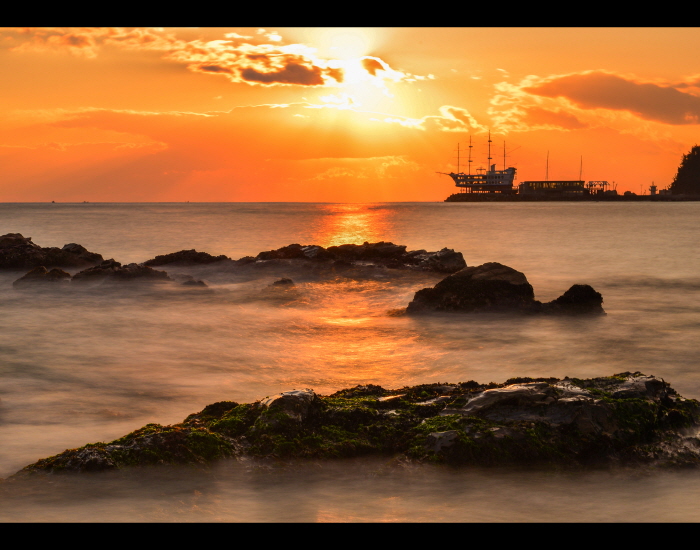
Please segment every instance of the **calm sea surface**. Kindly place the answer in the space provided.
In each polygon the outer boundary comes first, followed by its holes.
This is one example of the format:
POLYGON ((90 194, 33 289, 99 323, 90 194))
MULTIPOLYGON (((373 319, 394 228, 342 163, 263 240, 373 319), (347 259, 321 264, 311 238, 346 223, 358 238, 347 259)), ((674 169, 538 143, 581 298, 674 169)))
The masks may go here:
MULTIPOLYGON (((448 315, 415 319, 388 315, 390 310, 407 306, 415 291, 439 281, 437 275, 378 270, 373 278, 317 280, 290 271, 299 289, 298 299, 288 302, 266 299, 265 288, 278 277, 268 273, 247 281, 213 270, 182 270, 207 280, 210 289, 196 292, 182 287, 140 292, 16 292, 11 285, 23 272, 0 272, 0 477, 6 477, 35 460, 93 441, 110 441, 150 422, 173 424, 216 400, 248 402, 288 389, 309 387, 322 394, 368 382, 390 388, 427 382, 503 381, 512 376, 598 377, 624 371, 639 371, 665 378, 685 397, 700 398, 700 257, 698 250, 700 203, 589 203, 526 204, 410 203, 351 204, 267 203, 205 204, 0 204, 0 234, 21 233, 43 247, 75 242, 121 263, 142 262, 159 254, 191 249, 237 258, 295 243, 321 245, 389 241, 415 249, 437 250, 446 247, 462 252, 468 265, 497 261, 524 272, 541 302, 555 299, 574 283, 587 283, 603 294, 606 317, 598 319, 521 318, 448 315)), ((571 474, 531 471, 463 469, 409 466, 381 460, 262 466, 230 461, 205 473, 175 468, 56 478, 52 483, 1 484, 0 521, 700 521, 700 472, 639 473, 624 471, 571 474)))

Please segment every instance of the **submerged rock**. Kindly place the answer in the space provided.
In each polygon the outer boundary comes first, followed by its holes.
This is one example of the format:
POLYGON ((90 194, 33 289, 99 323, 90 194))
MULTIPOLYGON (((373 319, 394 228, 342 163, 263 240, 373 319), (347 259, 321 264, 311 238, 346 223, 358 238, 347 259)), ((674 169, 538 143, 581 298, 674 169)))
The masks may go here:
POLYGON ((682 397, 663 380, 637 372, 626 372, 607 377, 586 379, 516 378, 502 384, 469 382, 457 384, 434 383, 391 390, 372 385, 349 388, 324 397, 308 389, 285 392, 248 405, 225 400, 208 406, 174 426, 148 425, 117 440, 68 450, 25 467, 20 473, 100 470, 166 463, 202 463, 226 457, 287 458, 333 458, 366 455, 397 455, 418 461, 484 466, 509 465, 573 468, 611 466, 700 466, 700 402, 682 397))
POLYGON ((605 314, 602 305, 602 295, 588 285, 574 285, 560 297, 551 302, 544 304, 534 299, 534 291, 524 274, 512 268, 492 261, 479 266, 467 267, 447 277, 431 288, 425 288, 418 291, 406 309, 407 313, 421 313, 433 311, 482 312, 512 312, 566 314, 605 314))
POLYGON ((32 242, 31 237, 25 237, 18 233, 8 233, 0 237, 0 269, 20 269, 33 268, 41 266, 48 267, 84 267, 97 264, 104 260, 100 254, 90 252, 81 245, 74 243, 65 244, 62 248, 52 247, 41 247, 32 242))
POLYGON ((103 261, 100 265, 82 271, 74 275, 72 279, 73 284, 83 284, 92 282, 96 283, 106 281, 172 281, 167 273, 163 271, 156 270, 150 267, 134 263, 123 265, 113 259, 103 261))
POLYGON ((35 268, 12 283, 15 288, 32 287, 39 285, 44 286, 46 285, 53 286, 57 283, 69 283, 72 275, 60 269, 56 268, 49 270, 45 266, 40 266, 35 268))

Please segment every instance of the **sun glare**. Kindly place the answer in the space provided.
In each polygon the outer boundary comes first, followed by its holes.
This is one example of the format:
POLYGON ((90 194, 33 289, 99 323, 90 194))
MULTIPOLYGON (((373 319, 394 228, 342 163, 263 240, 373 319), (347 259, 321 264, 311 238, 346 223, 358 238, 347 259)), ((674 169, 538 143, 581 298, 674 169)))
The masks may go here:
POLYGON ((324 32, 321 38, 321 47, 326 50, 333 57, 337 59, 352 59, 361 57, 369 54, 372 46, 372 41, 366 30, 349 28, 350 29, 330 29, 324 32))

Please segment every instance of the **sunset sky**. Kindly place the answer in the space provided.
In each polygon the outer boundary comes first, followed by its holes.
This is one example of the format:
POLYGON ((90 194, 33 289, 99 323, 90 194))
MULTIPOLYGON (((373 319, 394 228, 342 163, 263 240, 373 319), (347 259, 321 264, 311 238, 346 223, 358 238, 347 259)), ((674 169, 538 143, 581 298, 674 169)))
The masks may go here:
POLYGON ((581 156, 584 179, 615 181, 618 192, 647 190, 652 181, 662 188, 670 184, 683 154, 700 141, 700 29, 526 28, 11 28, 0 31, 0 119, 0 202, 69 201, 315 201, 324 202, 441 201, 455 190, 452 180, 435 172, 456 170, 456 145, 465 150, 471 135, 475 167, 486 165, 488 130, 492 135, 494 161, 502 168, 504 141, 508 165, 517 167, 517 181, 543 179, 549 150, 549 179, 578 179, 581 156))

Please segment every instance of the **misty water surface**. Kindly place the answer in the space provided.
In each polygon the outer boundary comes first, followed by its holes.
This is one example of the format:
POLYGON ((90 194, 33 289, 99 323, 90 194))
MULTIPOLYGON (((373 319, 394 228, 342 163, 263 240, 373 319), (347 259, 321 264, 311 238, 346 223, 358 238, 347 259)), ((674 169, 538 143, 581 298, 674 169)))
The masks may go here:
MULTIPOLYGON (((17 292, 11 285, 23 272, 0 273, 0 442, 0 476, 6 477, 35 460, 90 442, 111 440, 150 422, 173 423, 217 400, 249 402, 287 389, 309 387, 324 395, 357 384, 374 383, 389 388, 428 382, 501 381, 514 376, 598 376, 637 370, 665 378, 685 397, 700 397, 697 342, 700 335, 700 260, 694 252, 700 203, 387 204, 359 205, 309 204, 58 204, 0 205, 0 234, 18 231, 43 247, 75 242, 123 263, 144 261, 157 255, 190 248, 237 258, 295 243, 324 245, 387 240, 414 249, 438 250, 447 246, 463 253, 468 266, 495 260, 524 272, 542 302, 554 299, 575 283, 587 283, 603 294, 607 317, 595 319, 452 315, 412 318, 388 314, 410 302, 414 292, 441 279, 434 274, 378 270, 369 277, 317 279, 296 272, 284 273, 298 282, 295 293, 279 296, 267 288, 280 274, 265 273, 245 280, 212 268, 180 269, 208 281, 207 290, 167 284, 148 289, 98 289, 80 292, 17 292)), ((528 473, 407 469, 359 462, 338 479, 331 466, 291 471, 228 465, 208 474, 148 474, 163 502, 143 494, 139 473, 89 477, 82 481, 55 480, 55 494, 43 487, 25 490, 24 505, 1 511, 5 520, 46 519, 91 519, 304 521, 576 519, 583 509, 594 520, 604 513, 592 503, 604 498, 618 519, 650 486, 667 519, 693 519, 681 489, 699 487, 694 473, 638 478, 633 474, 592 474, 588 477, 528 473), (313 488, 299 510, 278 506, 266 516, 261 503, 284 494, 299 494, 307 480, 313 488), (81 491, 104 493, 113 515, 107 518, 79 503, 81 491), (312 500, 336 494, 334 504, 319 508, 312 500), (445 491, 460 503, 458 511, 442 502, 445 491), (368 505, 378 490, 394 495, 368 505), (379 467, 382 481, 362 481, 379 467), (201 479, 204 489, 190 487, 184 479, 201 479), (61 514, 46 502, 61 501, 61 514), (182 490, 184 505, 172 504, 182 490), (478 498, 488 511, 479 516, 478 498)))

